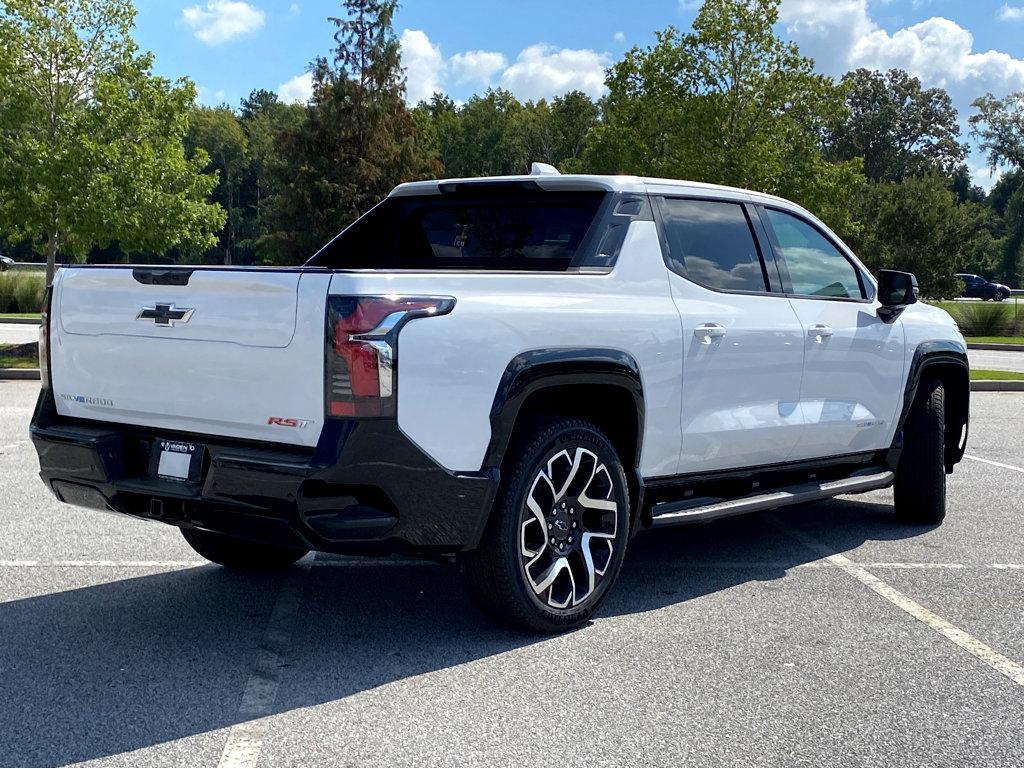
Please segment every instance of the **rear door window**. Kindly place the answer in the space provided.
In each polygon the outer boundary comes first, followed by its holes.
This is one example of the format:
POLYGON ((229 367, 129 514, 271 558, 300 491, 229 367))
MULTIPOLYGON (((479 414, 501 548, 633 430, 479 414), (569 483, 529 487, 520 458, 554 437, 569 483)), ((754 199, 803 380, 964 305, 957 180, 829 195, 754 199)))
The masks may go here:
POLYGON ((575 265, 607 193, 600 192, 484 191, 424 196, 388 198, 335 239, 310 261, 309 265, 345 269, 494 270, 564 271, 575 265))
POLYGON ((715 290, 736 291, 767 292, 768 285, 760 254, 744 208, 740 203, 678 198, 663 198, 662 203, 662 217, 670 255, 677 271, 692 281, 715 290))

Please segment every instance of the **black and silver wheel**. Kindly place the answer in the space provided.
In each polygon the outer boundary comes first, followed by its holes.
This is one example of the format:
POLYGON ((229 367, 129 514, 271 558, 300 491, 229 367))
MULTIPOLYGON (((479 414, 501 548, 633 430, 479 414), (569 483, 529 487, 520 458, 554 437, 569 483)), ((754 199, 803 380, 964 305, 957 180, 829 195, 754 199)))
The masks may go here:
POLYGON ((1007 293, 1001 290, 996 290, 993 296, 993 300, 997 302, 1002 302, 1008 297, 1007 293))
POLYGON ((307 554, 308 550, 291 548, 258 543, 231 537, 221 533, 191 528, 182 528, 181 532, 185 540, 198 554, 211 561, 232 569, 250 571, 272 571, 286 568, 307 554))
POLYGON ((945 395, 943 383, 937 379, 921 381, 904 429, 904 441, 894 486, 895 513, 900 520, 916 524, 938 525, 944 520, 946 509, 945 431, 945 395))
POLYGON ((469 590, 481 608, 496 619, 530 630, 548 632, 571 629, 585 623, 596 609, 619 572, 628 536, 628 499, 625 476, 619 457, 607 438, 594 425, 578 420, 557 420, 541 427, 519 452, 508 468, 509 473, 496 501, 489 527, 478 549, 466 555, 463 562, 469 590))

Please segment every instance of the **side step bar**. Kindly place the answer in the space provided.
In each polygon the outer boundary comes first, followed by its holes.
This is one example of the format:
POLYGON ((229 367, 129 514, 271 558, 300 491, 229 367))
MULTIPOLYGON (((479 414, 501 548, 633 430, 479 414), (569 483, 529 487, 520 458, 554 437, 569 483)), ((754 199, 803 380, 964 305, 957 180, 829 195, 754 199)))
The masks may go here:
POLYGON ((650 527, 655 528, 727 517, 827 499, 843 494, 859 493, 888 487, 894 482, 895 474, 887 470, 855 475, 842 479, 802 484, 734 499, 723 500, 705 497, 658 504, 652 509, 650 527))

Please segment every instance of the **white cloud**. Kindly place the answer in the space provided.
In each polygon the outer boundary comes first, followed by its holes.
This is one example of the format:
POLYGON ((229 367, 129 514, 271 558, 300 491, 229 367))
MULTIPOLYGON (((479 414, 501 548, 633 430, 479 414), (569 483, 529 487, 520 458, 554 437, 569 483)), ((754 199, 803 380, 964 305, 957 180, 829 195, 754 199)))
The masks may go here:
POLYGON ((616 31, 613 35, 613 39, 617 42, 622 42, 625 38, 625 34, 620 31, 616 31))
POLYGON ((501 53, 478 50, 459 53, 452 56, 447 63, 457 83, 476 83, 489 86, 494 75, 507 67, 507 60, 501 53))
POLYGON ((1019 21, 1024 20, 1024 6, 1012 6, 1004 4, 999 13, 999 19, 1005 21, 1019 21))
POLYGON ((892 68, 901 68, 920 78, 926 86, 939 86, 948 89, 961 114, 967 109, 972 99, 988 91, 1001 94, 1024 87, 1024 61, 998 50, 975 51, 973 35, 954 21, 941 17, 933 17, 890 34, 871 19, 867 9, 867 0, 836 0, 822 4, 814 0, 783 0, 780 16, 789 34, 800 46, 802 51, 814 57, 823 70, 837 75, 856 67, 884 70, 892 68))
POLYGON ((423 31, 404 29, 400 37, 400 42, 403 66, 407 79, 407 101, 414 104, 429 98, 436 92, 443 91, 441 79, 445 69, 445 62, 438 46, 434 45, 423 31))
POLYGON ((447 58, 422 30, 403 29, 400 38, 403 68, 407 79, 407 101, 412 104, 429 98, 436 92, 446 93, 448 85, 472 85, 480 89, 498 84, 523 100, 550 98, 578 89, 595 98, 605 93, 604 81, 605 71, 610 61, 609 55, 586 49, 561 49, 545 44, 536 44, 523 49, 511 66, 503 53, 479 50, 459 52, 447 58))
POLYGON ((970 170, 972 183, 989 192, 1003 174, 1001 169, 997 169, 993 172, 987 164, 979 166, 972 166, 970 170))
POLYGON ((313 90, 313 78, 312 73, 306 73, 298 75, 279 85, 277 91, 281 100, 288 103, 296 103, 305 104, 311 99, 313 90))
POLYGON ((290 16, 298 16, 301 12, 301 6, 297 3, 291 3, 288 11, 290 16))
POLYGON ((266 13, 241 0, 208 0, 205 7, 197 5, 183 9, 182 16, 184 21, 193 31, 196 38, 209 45, 217 45, 258 29, 264 25, 266 13))
POLYGON ((586 49, 561 49, 545 44, 535 44, 520 52, 515 62, 503 72, 500 83, 521 99, 532 99, 549 98, 560 95, 572 90, 580 90, 595 98, 605 93, 605 70, 609 65, 609 55, 586 49))

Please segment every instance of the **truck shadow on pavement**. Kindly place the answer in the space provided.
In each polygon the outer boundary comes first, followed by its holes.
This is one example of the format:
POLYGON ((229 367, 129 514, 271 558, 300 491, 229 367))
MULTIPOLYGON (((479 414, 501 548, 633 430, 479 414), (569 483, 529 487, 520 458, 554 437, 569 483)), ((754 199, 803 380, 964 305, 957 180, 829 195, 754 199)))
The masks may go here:
MULTIPOLYGON (((172 755, 189 755, 198 763, 217 763, 224 737, 202 735, 238 723, 239 698, 261 645, 281 577, 238 575, 210 565, 168 572, 94 584, 97 579, 110 579, 112 572, 83 569, 19 569, 10 571, 19 593, 33 596, 0 604, 0 676, 6 696, 0 704, 0 765, 51 765, 93 760, 194 736, 197 742, 172 755)), ((331 702, 414 676, 447 669, 521 648, 560 641, 522 635, 496 628, 471 606, 454 568, 419 562, 379 563, 328 558, 311 570, 289 648, 281 652, 283 668, 275 713, 331 702)), ((676 605, 744 583, 781 579, 787 570, 821 558, 761 515, 642 535, 631 544, 623 572, 599 617, 609 618, 676 605)), ((810 531, 833 552, 843 552, 871 540, 896 540, 919 535, 924 530, 895 523, 889 506, 863 501, 834 501, 776 513, 787 525, 810 531)), ((586 643, 586 632, 601 632, 601 620, 578 633, 570 643, 586 643)), ((469 677, 460 686, 488 687, 495 684, 469 677)))

